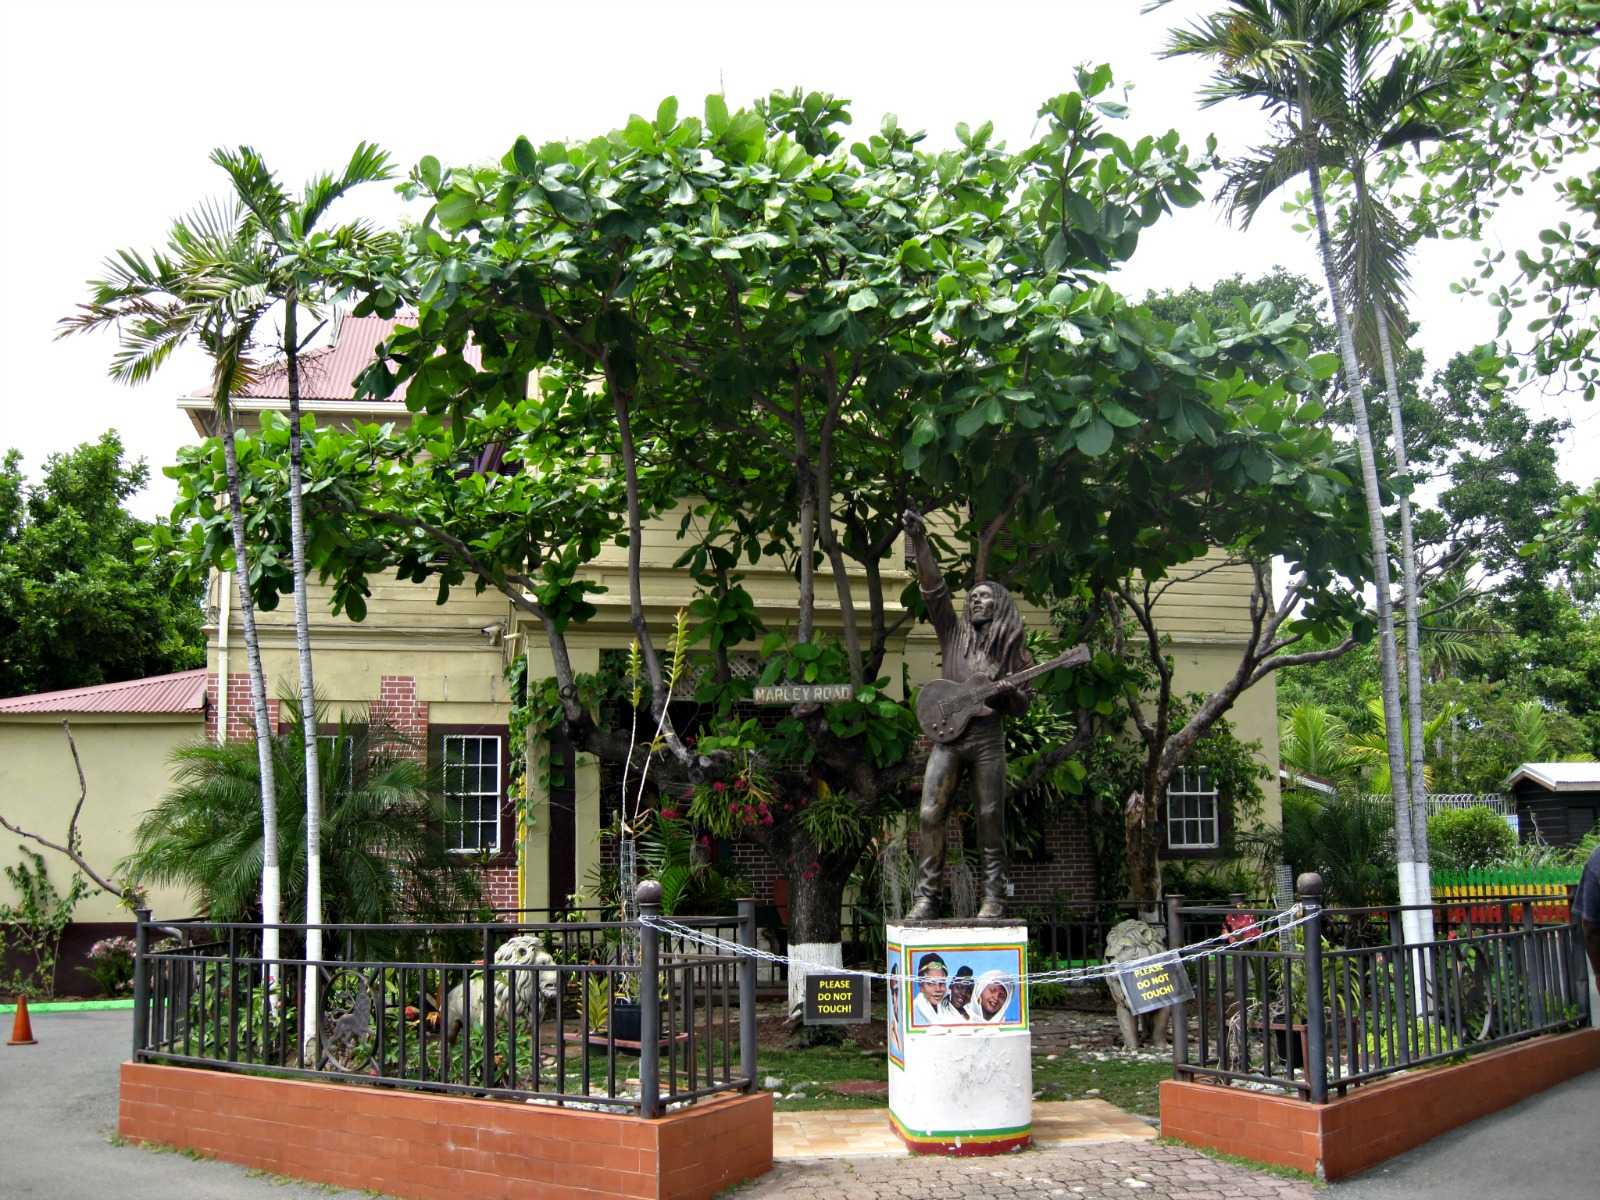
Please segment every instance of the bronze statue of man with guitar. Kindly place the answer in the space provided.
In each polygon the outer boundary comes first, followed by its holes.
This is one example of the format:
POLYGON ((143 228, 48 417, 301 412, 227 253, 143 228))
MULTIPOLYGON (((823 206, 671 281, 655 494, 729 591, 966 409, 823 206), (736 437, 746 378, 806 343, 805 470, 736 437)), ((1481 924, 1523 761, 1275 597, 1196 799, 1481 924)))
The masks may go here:
POLYGON ((1026 647, 1023 619, 1007 588, 993 581, 981 581, 969 591, 964 615, 957 617, 947 585, 931 552, 922 515, 909 508, 902 516, 915 556, 922 595, 941 647, 943 678, 924 685, 918 700, 918 721, 934 744, 925 769, 920 810, 920 855, 917 897, 907 919, 928 920, 937 916, 944 861, 946 822, 952 798, 964 771, 970 775, 975 796, 983 864, 983 900, 978 917, 997 918, 1004 916, 1005 884, 1004 820, 1006 777, 1002 714, 1022 715, 1029 705, 1028 681, 1056 667, 1082 664, 1090 656, 1082 645, 1046 664, 1034 665, 1026 647))

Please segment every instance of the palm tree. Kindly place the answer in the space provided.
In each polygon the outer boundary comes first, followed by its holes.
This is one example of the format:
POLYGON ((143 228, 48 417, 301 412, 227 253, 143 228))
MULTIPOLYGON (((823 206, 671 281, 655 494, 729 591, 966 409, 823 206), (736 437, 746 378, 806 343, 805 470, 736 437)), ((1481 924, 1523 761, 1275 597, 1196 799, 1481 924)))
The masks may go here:
POLYGON ((1281 765, 1298 774, 1326 782, 1338 787, 1353 783, 1360 763, 1350 751, 1348 730, 1344 723, 1320 705, 1306 703, 1293 708, 1280 724, 1279 757, 1281 765))
MULTIPOLYGON (((309 631, 300 395, 298 311, 304 301, 317 302, 328 274, 328 251, 357 251, 376 238, 364 223, 346 224, 324 236, 315 227, 331 205, 359 184, 390 178, 387 152, 361 142, 341 175, 322 174, 308 183, 298 199, 287 195, 255 149, 214 150, 211 160, 229 173, 239 202, 249 210, 248 230, 269 266, 266 285, 269 296, 284 303, 284 347, 289 409, 291 542, 295 628, 303 738, 307 855, 306 915, 308 960, 317 961, 322 953, 321 799, 314 676, 309 631)), ((307 972, 304 1004, 310 1030, 318 1029, 317 973, 307 972)))
MULTIPOLYGON (((1322 172, 1345 165, 1327 126, 1328 94, 1342 89, 1340 48, 1350 28, 1385 9, 1388 0, 1227 0, 1222 10, 1172 34, 1165 52, 1168 56, 1193 55, 1213 60, 1218 66, 1202 98, 1207 106, 1234 98, 1259 102, 1276 122, 1281 137, 1230 164, 1224 197, 1245 226, 1271 194, 1303 173, 1309 181, 1318 249, 1339 337, 1342 376, 1351 402, 1368 519, 1377 607, 1382 692, 1395 814, 1395 832, 1402 904, 1424 903, 1419 895, 1406 757, 1401 741, 1400 686, 1390 584, 1388 538, 1371 431, 1349 304, 1334 254, 1322 172)), ((1414 911, 1407 914, 1407 938, 1420 941, 1427 933, 1414 911)))
POLYGON ((265 286, 265 265, 246 225, 243 205, 204 204, 171 225, 164 254, 121 250, 105 262, 105 278, 91 281, 91 300, 61 322, 63 336, 114 325, 120 340, 109 371, 113 378, 132 385, 148 381, 178 347, 193 340, 212 361, 211 397, 214 429, 222 439, 234 554, 234 569, 247 661, 255 731, 260 814, 267 832, 260 876, 260 909, 264 925, 262 953, 269 979, 276 978, 279 954, 280 876, 276 834, 275 765, 269 749, 272 730, 250 584, 251 562, 247 540, 231 397, 253 376, 254 331, 271 302, 265 286))
MULTIPOLYGON (((1460 50, 1414 45, 1402 48, 1380 67, 1387 41, 1383 14, 1375 11, 1346 26, 1337 48, 1342 86, 1324 91, 1330 139, 1342 156, 1353 187, 1353 200, 1339 238, 1339 265, 1354 314, 1357 347, 1367 364, 1380 365, 1388 401, 1396 469, 1404 477, 1410 473, 1392 335, 1409 327, 1404 301, 1409 279, 1407 256, 1417 233, 1401 221, 1391 207, 1374 198, 1368 180, 1368 166, 1391 149, 1449 137, 1453 126, 1463 123, 1458 106, 1446 107, 1441 101, 1456 100, 1471 87, 1482 71, 1473 56, 1460 50)), ((1419 895, 1430 895, 1429 860, 1422 706, 1422 662, 1417 571, 1409 491, 1401 488, 1398 499, 1404 613, 1410 819, 1419 895)))
MULTIPOLYGON (((1369 785, 1373 792, 1382 793, 1390 790, 1391 780, 1390 776, 1391 766, 1387 759, 1386 751, 1388 740, 1384 711, 1380 701, 1372 700, 1367 704, 1374 723, 1371 731, 1355 734, 1349 739, 1348 751, 1358 766, 1370 772, 1369 785)), ((1460 715, 1462 710, 1454 704, 1446 703, 1434 717, 1425 723, 1420 741, 1431 739, 1436 741, 1444 728, 1460 715)), ((1423 763, 1423 787, 1431 787, 1433 779, 1431 764, 1423 763)), ((1404 740, 1410 741, 1411 730, 1403 728, 1404 740)), ((1409 724, 1409 713, 1403 719, 1409 724)))

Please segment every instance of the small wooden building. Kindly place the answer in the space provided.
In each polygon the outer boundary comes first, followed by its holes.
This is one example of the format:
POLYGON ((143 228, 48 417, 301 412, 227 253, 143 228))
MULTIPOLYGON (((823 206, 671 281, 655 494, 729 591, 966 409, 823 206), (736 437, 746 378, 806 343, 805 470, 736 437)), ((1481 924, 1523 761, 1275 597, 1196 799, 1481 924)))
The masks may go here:
POLYGON ((1506 780, 1501 789, 1513 797, 1521 838, 1524 842, 1537 839, 1554 846, 1573 845, 1600 823, 1600 762, 1534 762, 1521 764, 1506 780))

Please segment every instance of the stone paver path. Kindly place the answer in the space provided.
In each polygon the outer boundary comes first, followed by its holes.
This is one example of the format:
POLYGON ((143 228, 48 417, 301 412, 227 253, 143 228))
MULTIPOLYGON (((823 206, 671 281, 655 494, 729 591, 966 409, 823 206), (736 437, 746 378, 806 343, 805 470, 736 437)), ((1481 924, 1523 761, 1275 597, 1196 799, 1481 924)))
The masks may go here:
POLYGON ((737 1190, 736 1200, 782 1197, 848 1197, 852 1200, 1082 1200, 1311 1200, 1318 1193, 1311 1183, 1284 1179, 1218 1162, 1181 1147, 1128 1141, 1066 1144, 990 1158, 889 1157, 782 1161, 766 1176, 737 1190))
MULTIPOLYGON (((888 1121, 886 1108, 825 1110, 778 1113, 774 1119, 774 1160, 814 1158, 911 1157, 888 1121)), ((1033 1106, 1033 1132, 1035 1145, 1046 1148, 1078 1143, 1153 1139, 1156 1135, 1150 1124, 1102 1100, 1036 1102, 1033 1106)))

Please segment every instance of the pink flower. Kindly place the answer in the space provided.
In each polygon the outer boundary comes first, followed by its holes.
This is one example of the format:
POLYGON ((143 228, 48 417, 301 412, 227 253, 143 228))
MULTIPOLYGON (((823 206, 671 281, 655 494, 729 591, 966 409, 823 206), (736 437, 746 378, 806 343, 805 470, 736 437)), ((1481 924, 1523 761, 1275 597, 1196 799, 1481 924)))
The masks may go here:
POLYGON ((721 780, 712 782, 713 791, 720 793, 726 791, 726 786, 721 780))
POLYGON ((663 820, 674 821, 680 819, 681 815, 680 809, 675 808, 668 808, 660 810, 660 815, 663 820))
POLYGON ((745 777, 740 777, 735 780, 734 785, 736 789, 743 790, 748 787, 748 781, 745 777))

